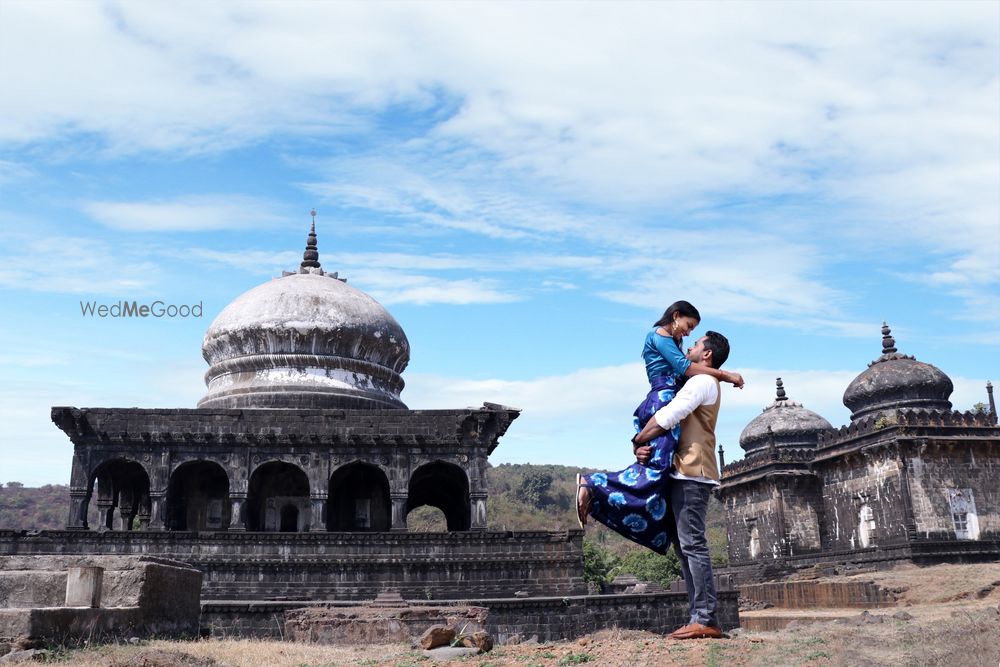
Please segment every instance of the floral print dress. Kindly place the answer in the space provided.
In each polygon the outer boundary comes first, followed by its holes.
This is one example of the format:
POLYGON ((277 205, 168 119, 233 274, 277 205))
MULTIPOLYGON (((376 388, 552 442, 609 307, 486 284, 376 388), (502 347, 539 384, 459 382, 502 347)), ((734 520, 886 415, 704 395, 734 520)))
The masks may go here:
MULTIPOLYGON (((670 546, 664 522, 667 514, 667 486, 673 453, 680 434, 680 425, 648 443, 654 449, 648 466, 637 462, 618 472, 598 472, 583 476, 583 481, 590 489, 591 495, 590 516, 626 537, 661 554, 665 554, 670 546)), ((651 388, 645 399, 634 411, 634 424, 636 432, 640 431, 654 413, 673 399, 679 384, 673 375, 650 377, 651 388)))

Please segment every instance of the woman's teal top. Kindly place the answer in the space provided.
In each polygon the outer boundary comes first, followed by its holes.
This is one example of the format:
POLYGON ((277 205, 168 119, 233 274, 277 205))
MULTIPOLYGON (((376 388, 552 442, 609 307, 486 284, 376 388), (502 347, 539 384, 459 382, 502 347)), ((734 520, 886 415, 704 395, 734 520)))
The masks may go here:
POLYGON ((645 364, 648 380, 657 376, 672 375, 678 379, 684 376, 691 363, 685 356, 679 346, 672 337, 659 335, 654 328, 647 334, 642 354, 645 364))

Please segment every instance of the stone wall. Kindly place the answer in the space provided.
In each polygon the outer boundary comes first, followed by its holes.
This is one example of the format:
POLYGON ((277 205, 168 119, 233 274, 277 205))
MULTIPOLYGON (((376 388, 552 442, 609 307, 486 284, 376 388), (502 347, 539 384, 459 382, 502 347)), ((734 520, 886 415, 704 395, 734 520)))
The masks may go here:
POLYGON ((784 550, 784 528, 780 520, 782 503, 779 491, 773 482, 766 478, 760 478, 741 485, 738 492, 725 491, 724 500, 727 512, 728 553, 731 561, 753 560, 755 558, 772 558, 780 556, 784 550), (751 542, 757 552, 752 554, 751 542))
POLYGON ((782 478, 783 484, 780 489, 782 504, 782 517, 785 528, 785 552, 789 555, 795 555, 818 552, 823 548, 822 532, 823 521, 822 492, 818 481, 814 475, 797 475, 782 478))
POLYGON ((899 461, 894 447, 881 447, 818 462, 815 469, 823 481, 823 510, 827 527, 825 545, 831 549, 862 549, 873 548, 879 544, 892 544, 904 542, 908 539, 899 461))
POLYGON ((975 522, 979 537, 1000 536, 1000 451, 988 443, 928 439, 916 444, 906 461, 914 524, 915 539, 956 539, 956 527, 953 515, 953 496, 956 491, 970 491, 975 511, 975 522))
MULTIPOLYGON (((627 594, 494 599, 463 599, 460 604, 488 608, 486 627, 499 644, 537 636, 540 641, 552 641, 577 637, 606 628, 638 629, 665 634, 687 623, 689 619, 688 599, 685 593, 649 593, 645 594, 627 594)), ((279 637, 284 623, 284 611, 303 606, 293 602, 205 602, 202 611, 202 626, 214 637, 248 636, 279 637)), ((720 624, 725 631, 739 626, 737 592, 730 590, 718 592, 718 611, 720 624)), ((421 601, 421 605, 434 604, 421 601)))
POLYGON ((582 530, 543 532, 367 533, 198 533, 143 531, 139 532, 45 531, 30 534, 22 531, 0 531, 0 554, 156 554, 190 564, 204 573, 202 599, 263 599, 370 600, 383 590, 394 590, 411 599, 461 599, 472 595, 482 597, 511 597, 519 590, 534 595, 578 595, 587 591, 582 578, 582 530))

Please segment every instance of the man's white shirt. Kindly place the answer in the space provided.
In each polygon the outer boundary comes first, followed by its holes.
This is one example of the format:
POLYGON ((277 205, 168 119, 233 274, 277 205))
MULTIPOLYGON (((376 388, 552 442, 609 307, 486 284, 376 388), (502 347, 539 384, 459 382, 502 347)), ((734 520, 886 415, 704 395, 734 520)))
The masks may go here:
MULTIPOLYGON (((699 407, 703 405, 714 405, 719 397, 719 385, 711 376, 703 374, 691 376, 682 388, 677 393, 673 400, 654 414, 654 418, 659 426, 668 431, 699 407)), ((670 473, 671 478, 675 479, 692 481, 714 485, 719 485, 718 481, 702 476, 695 477, 683 475, 675 470, 670 473)))

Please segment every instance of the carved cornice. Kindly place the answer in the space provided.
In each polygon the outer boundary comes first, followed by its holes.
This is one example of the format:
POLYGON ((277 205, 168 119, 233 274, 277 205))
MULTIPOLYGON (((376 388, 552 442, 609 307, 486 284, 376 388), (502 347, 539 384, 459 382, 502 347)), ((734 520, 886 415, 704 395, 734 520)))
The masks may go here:
POLYGON ((370 410, 248 410, 103 408, 52 407, 51 420, 77 444, 120 444, 179 443, 209 448, 238 446, 259 447, 350 447, 362 449, 379 448, 434 447, 485 448, 490 454, 511 423, 520 413, 519 409, 487 403, 480 409, 443 410, 414 410, 392 409, 370 410))

